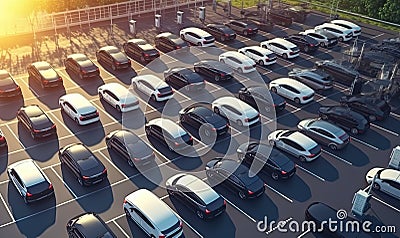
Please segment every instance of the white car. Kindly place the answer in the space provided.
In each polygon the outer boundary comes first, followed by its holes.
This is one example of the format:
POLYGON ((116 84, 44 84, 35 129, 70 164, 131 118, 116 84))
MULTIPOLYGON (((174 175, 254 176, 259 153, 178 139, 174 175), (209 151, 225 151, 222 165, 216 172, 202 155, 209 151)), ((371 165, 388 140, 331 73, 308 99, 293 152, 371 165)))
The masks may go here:
POLYGON ((140 189, 125 197, 123 205, 123 208, 128 219, 132 219, 149 237, 163 237, 174 238, 181 237, 183 234, 182 222, 168 205, 150 191, 146 189, 140 189))
POLYGON ((344 27, 344 28, 352 30, 354 36, 352 37, 361 35, 361 27, 349 21, 343 20, 332 20, 331 23, 332 23, 339 26, 344 27))
POLYGON ((195 27, 190 27, 180 30, 180 38, 194 45, 200 46, 201 47, 205 47, 214 46, 214 43, 215 39, 212 35, 205 31, 199 28, 195 27))
POLYGON ((269 88, 271 91, 280 95, 283 97, 293 100, 296 104, 305 104, 310 102, 313 101, 315 92, 314 91, 314 90, 302 83, 294 79, 288 78, 279 78, 274 80, 269 83, 269 88))
POLYGON ((321 146, 316 142, 307 136, 298 131, 286 130, 276 130, 268 135, 268 141, 270 145, 275 146, 280 149, 300 159, 301 162, 310 162, 316 159, 320 156, 321 152, 321 146))
POLYGON ((386 168, 374 168, 370 170, 369 171, 366 176, 366 180, 370 185, 374 179, 373 188, 379 190, 388 194, 398 199, 400 199, 400 171, 392 169, 386 168), (375 180, 374 180, 375 175, 376 176, 375 180))
POLYGON ((240 73, 249 73, 257 70, 255 69, 256 64, 252 59, 247 56, 235 51, 228 51, 219 55, 219 61, 228 65, 232 68, 236 70, 240 73))
POLYGON ((129 90, 120 84, 118 83, 110 83, 102 85, 98 88, 98 92, 100 99, 102 99, 118 110, 120 112, 126 112, 138 109, 139 107, 139 101, 136 96, 132 94, 129 90))
POLYGON ((334 35, 326 31, 322 30, 317 31, 314 29, 309 29, 307 30, 298 34, 305 35, 306 35, 314 39, 318 42, 321 47, 330 48, 336 46, 338 43, 338 38, 334 35))
POLYGON ((238 50, 238 52, 243 54, 254 60, 254 61, 260 65, 270 65, 276 63, 276 55, 271 51, 265 48, 263 48, 259 46, 250 46, 248 47, 244 47, 238 50))
POLYGON ((133 88, 138 90, 148 96, 154 101, 159 102, 168 100, 172 98, 173 96, 173 89, 163 80, 158 77, 154 75, 146 74, 148 75, 142 75, 132 78, 132 84, 133 88))
POLYGON ((259 122, 259 113, 252 107, 246 103, 237 98, 230 96, 226 96, 217 99, 213 101, 211 106, 215 113, 225 117, 231 121, 236 122, 240 126, 249 126, 258 122, 259 122))
POLYGON ((288 59, 294 58, 299 56, 299 52, 300 52, 299 48, 294 44, 282 38, 275 38, 273 39, 261 42, 260 45, 261 47, 266 48, 270 50, 276 54, 284 58, 284 59, 288 59))
POLYGON ((73 93, 64 95, 59 98, 59 103, 61 110, 74 120, 78 125, 85 125, 96 122, 100 120, 98 111, 94 105, 90 101, 80 94, 76 93, 73 93))
POLYGON ((317 31, 321 31, 322 30, 330 33, 334 35, 338 38, 339 41, 341 41, 345 42, 351 40, 353 36, 353 30, 345 28, 335 24, 329 23, 324 23, 324 24, 316 26, 314 29, 317 31))

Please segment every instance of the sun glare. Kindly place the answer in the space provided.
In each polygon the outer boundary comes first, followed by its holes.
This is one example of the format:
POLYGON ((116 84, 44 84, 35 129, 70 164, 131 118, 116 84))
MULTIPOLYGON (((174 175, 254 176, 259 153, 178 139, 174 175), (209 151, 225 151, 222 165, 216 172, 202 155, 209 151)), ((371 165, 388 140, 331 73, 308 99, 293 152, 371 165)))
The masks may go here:
POLYGON ((1 24, 4 24, 4 22, 8 22, 14 20, 15 18, 19 18, 29 15, 32 10, 33 5, 36 0, 0 0, 0 16, 1 24))

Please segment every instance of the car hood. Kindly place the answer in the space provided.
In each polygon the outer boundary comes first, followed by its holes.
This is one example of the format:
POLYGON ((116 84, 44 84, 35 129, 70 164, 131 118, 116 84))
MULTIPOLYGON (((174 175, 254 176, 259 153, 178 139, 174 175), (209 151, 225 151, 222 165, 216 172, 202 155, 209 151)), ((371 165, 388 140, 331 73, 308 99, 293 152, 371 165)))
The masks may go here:
POLYGON ((367 172, 366 177, 367 184, 368 183, 370 184, 374 178, 374 176, 381 170, 385 168, 376 167, 378 168, 373 168, 367 172))

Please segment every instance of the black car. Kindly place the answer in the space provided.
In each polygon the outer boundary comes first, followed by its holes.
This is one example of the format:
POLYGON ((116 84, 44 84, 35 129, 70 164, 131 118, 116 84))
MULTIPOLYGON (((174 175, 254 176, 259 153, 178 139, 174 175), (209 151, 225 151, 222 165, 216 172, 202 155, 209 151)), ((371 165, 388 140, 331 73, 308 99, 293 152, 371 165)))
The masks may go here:
POLYGON ((128 130, 123 129, 121 130, 117 130, 110 133, 105 137, 107 147, 112 149, 116 152, 122 157, 127 160, 127 163, 132 167, 144 165, 151 163, 155 159, 155 155, 151 147, 149 146, 142 140, 136 135, 132 132, 128 130))
POLYGON ((348 67, 337 63, 333 61, 317 61, 315 64, 317 68, 322 70, 332 76, 334 81, 343 84, 347 86, 351 86, 353 83, 355 79, 359 77, 359 73, 355 70, 352 69, 348 67))
POLYGON ((99 237, 106 238, 115 238, 117 237, 102 219, 96 214, 92 212, 87 212, 89 213, 84 213, 74 217, 69 220, 66 226, 67 231, 69 238, 95 238, 99 237))
POLYGON ((81 143, 74 143, 60 149, 58 154, 61 164, 69 168, 70 170, 77 179, 78 183, 82 186, 87 186, 96 184, 106 179, 107 177, 107 170, 103 164, 86 146, 81 143))
POLYGON ((340 99, 341 105, 347 106, 351 108, 352 110, 357 112, 365 116, 371 122, 377 120, 381 121, 385 119, 390 115, 391 109, 390 105, 385 101, 381 99, 376 97, 372 97, 368 96, 359 95, 357 96, 345 96, 340 99))
POLYGON ((240 34, 247 36, 250 35, 255 35, 258 33, 258 29, 257 25, 250 21, 246 21, 230 20, 230 21, 224 24, 225 25, 227 26, 237 33, 240 34))
POLYGON ((141 63, 145 64, 159 57, 160 55, 158 51, 151 45, 144 40, 142 39, 130 39, 125 43, 123 44, 123 48, 126 54, 130 57, 136 60, 140 60, 141 63))
POLYGON ((353 134, 361 134, 366 132, 370 125, 367 119, 362 115, 352 110, 348 107, 338 106, 329 106, 327 107, 319 107, 319 113, 320 117, 324 120, 328 120, 348 131, 349 131, 353 134))
POLYGON ((96 53, 96 57, 98 62, 107 65, 107 66, 112 68, 112 70, 116 71, 116 70, 129 68, 131 65, 131 63, 127 56, 116 47, 114 46, 107 46, 100 48, 96 53))
POLYGON ((208 107, 199 103, 198 104, 194 104, 188 107, 183 109, 179 112, 180 116, 180 121, 189 125, 193 127, 200 132, 201 135, 205 135, 206 137, 217 136, 227 133, 229 126, 229 122, 224 118, 214 112, 208 107))
POLYGON ((180 50, 187 51, 189 50, 189 44, 185 41, 184 41, 178 36, 169 32, 165 32, 160 34, 159 34, 155 37, 154 41, 156 47, 166 53, 176 50, 180 50))
POLYGON ((22 95, 22 93, 21 89, 10 74, 5 70, 0 70, 0 98, 5 98, 17 96, 22 95))
POLYGON ((185 204, 189 209, 193 210, 200 219, 209 219, 217 216, 224 212, 226 208, 226 201, 211 187, 206 183, 202 180, 195 176, 188 174, 182 173, 173 176, 166 181, 166 187, 168 194, 172 197, 177 198, 185 204))
POLYGON ((212 185, 221 183, 223 185, 233 192, 238 194, 238 196, 242 199, 260 197, 265 191, 265 185, 263 181, 256 175, 252 176, 249 175, 249 169, 237 161, 228 159, 220 158, 215 158, 207 163, 206 168, 206 174, 208 179, 212 185))
POLYGON ((311 37, 310 37, 306 35, 297 34, 293 34, 283 38, 297 45, 300 49, 300 50, 305 52, 306 53, 311 53, 317 51, 319 47, 318 41, 317 41, 311 37))
POLYGON ((211 34, 214 38, 218 39, 222 42, 226 41, 233 40, 236 38, 236 33, 232 29, 227 26, 220 24, 208 24, 204 30, 211 34))
POLYGON ((31 105, 27 106, 24 106, 19 109, 17 113, 17 118, 20 123, 29 131, 32 138, 33 139, 46 137, 57 133, 56 126, 41 108, 37 105, 31 105))
POLYGON ((245 87, 240 89, 238 95, 239 99, 249 104, 254 108, 258 109, 258 111, 264 110, 267 112, 271 112, 273 107, 276 113, 284 110, 286 105, 286 101, 282 97, 275 93, 262 86, 251 86, 249 87, 245 87))
POLYGON ((328 90, 333 88, 333 82, 332 77, 328 74, 320 70, 316 69, 307 69, 293 68, 288 74, 289 77, 297 80, 303 83, 311 88, 315 90, 321 91, 322 90, 328 90))
POLYGON ((0 128, 0 148, 3 147, 7 146, 7 141, 2 131, 1 130, 0 128))
POLYGON ((213 80, 217 82, 220 81, 224 81, 233 79, 234 70, 226 64, 215 60, 203 60, 194 64, 194 70, 195 72, 209 78, 215 79, 213 80))
MULTIPOLYGON (((350 216, 347 216, 343 218, 339 217, 340 211, 336 210, 324 203, 320 202, 312 202, 307 208, 305 212, 305 218, 307 221, 311 221, 315 223, 315 230, 321 235, 325 235, 322 237, 349 238, 365 238, 380 237, 380 235, 376 233, 364 233, 362 226, 363 222, 355 219, 350 216), (346 224, 346 227, 338 225, 340 224, 346 224), (357 232, 355 226, 359 228, 357 232), (348 224, 353 224, 349 227, 348 224), (354 232, 351 228, 355 229, 354 232), (337 224, 332 226, 331 224, 337 224)), ((372 226, 367 228, 373 230, 372 226)))
POLYGON ((295 174, 296 170, 295 163, 291 160, 285 155, 278 150, 269 145, 256 142, 250 142, 241 145, 238 147, 237 152, 239 159, 245 164, 250 167, 251 170, 259 170, 271 176, 274 180, 291 178, 295 174))
POLYGON ((40 62, 35 62, 28 65, 27 69, 29 77, 30 78, 36 80, 41 86, 44 90, 44 88, 61 86, 63 81, 62 78, 54 69, 49 63, 42 61, 40 62))
POLYGON ((81 79, 99 77, 100 73, 99 69, 86 55, 82 54, 71 54, 65 59, 64 63, 66 71, 71 72, 76 75, 81 79))
POLYGON ((165 80, 168 84, 176 86, 178 88, 185 88, 186 91, 192 91, 201 90, 205 88, 205 81, 202 76, 201 76, 197 73, 192 71, 192 70, 185 68, 172 68, 164 72, 164 76, 165 80))

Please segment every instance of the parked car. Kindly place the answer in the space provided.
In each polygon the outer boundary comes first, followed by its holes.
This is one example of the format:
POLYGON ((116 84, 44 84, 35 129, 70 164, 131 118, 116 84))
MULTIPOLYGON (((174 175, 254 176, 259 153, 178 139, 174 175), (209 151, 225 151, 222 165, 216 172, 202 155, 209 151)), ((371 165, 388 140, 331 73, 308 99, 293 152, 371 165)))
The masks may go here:
POLYGON ((142 64, 146 64, 159 57, 160 55, 158 51, 150 44, 144 40, 142 39, 130 39, 125 43, 123 44, 123 48, 126 55, 136 60, 139 60, 142 64))
POLYGON ((310 102, 314 100, 314 94, 315 94, 314 90, 309 87, 306 85, 296 80, 289 78, 277 78, 279 79, 272 80, 269 84, 269 88, 271 91, 291 100, 292 100, 297 104, 305 104, 310 102))
POLYGON ((286 15, 284 11, 274 9, 276 10, 272 11, 269 11, 267 15, 267 19, 271 22, 275 24, 287 27, 291 26, 293 22, 292 17, 286 15))
POLYGON ((329 122, 317 118, 315 119, 306 119, 299 122, 297 126, 300 131, 317 142, 322 145, 328 146, 330 149, 335 150, 344 148, 351 140, 348 134, 344 130, 337 126, 329 122))
POLYGON ((174 85, 177 88, 183 88, 187 91, 196 91, 203 90, 205 87, 205 81, 202 76, 201 76, 197 73, 192 71, 192 70, 185 68, 178 67, 176 68, 171 68, 164 72, 164 76, 165 82, 166 82, 170 85, 174 85))
POLYGON ((255 62, 262 66, 265 65, 270 65, 276 63, 276 55, 271 51, 265 48, 258 46, 247 46, 249 47, 244 47, 239 49, 238 52, 243 54, 250 58, 255 62))
POLYGON ((352 39, 353 35, 353 30, 345 28, 335 24, 329 23, 324 23, 320 25, 319 25, 314 28, 317 31, 325 31, 330 33, 337 37, 339 41, 344 42, 350 41, 352 39))
POLYGON ((44 61, 39 61, 41 62, 35 62, 28 65, 27 69, 29 77, 30 78, 35 80, 40 84, 42 88, 55 87, 62 86, 63 84, 63 80, 62 78, 57 72, 49 63, 44 61))
POLYGON ((295 163, 291 160, 285 155, 269 145, 256 142, 249 142, 243 144, 238 147, 237 152, 238 157, 240 161, 248 166, 250 170, 255 169, 260 169, 260 171, 271 176, 274 180, 285 179, 291 178, 295 173, 296 169, 295 163))
POLYGON ((79 125, 86 125, 92 123, 98 122, 100 120, 99 113, 94 105, 87 99, 79 93, 72 93, 64 95, 59 98, 59 104, 61 111, 65 113, 73 120, 79 125))
POLYGON ((188 27, 181 30, 180 31, 180 37, 191 44, 202 47, 205 47, 214 46, 214 44, 215 38, 209 33, 199 28, 195 27, 188 27))
POLYGON ((211 187, 206 183, 202 180, 195 176, 189 174, 181 173, 173 176, 169 178, 166 182, 166 189, 171 198, 172 197, 179 199, 180 201, 195 213, 201 219, 208 219, 213 218, 219 215, 225 211, 226 207, 226 201, 211 187))
POLYGON ((227 159, 219 158, 215 158, 207 163, 206 168, 206 174, 208 179, 212 185, 220 183, 234 193, 238 194, 239 198, 244 199, 253 198, 261 196, 265 192, 265 188, 264 183, 257 175, 251 176, 249 174, 249 169, 238 161, 227 159))
POLYGON ((322 70, 332 76, 333 80, 347 86, 351 86, 353 83, 355 79, 359 77, 359 73, 355 70, 344 65, 339 64, 334 61, 317 61, 316 60, 315 65, 317 68, 322 70))
POLYGON ((305 52, 306 53, 312 53, 318 50, 319 46, 319 42, 314 39, 313 38, 306 35, 297 34, 294 34, 284 37, 284 39, 298 46, 300 50, 305 52))
POLYGON ((159 102, 165 101, 171 99, 173 96, 173 90, 168 84, 158 77, 154 75, 150 74, 146 74, 144 75, 140 75, 133 78, 131 83, 133 88, 138 90, 148 96, 149 96, 152 101, 159 102))
POLYGON ((1 130, 0 128, 0 149, 1 147, 5 147, 7 146, 7 142, 6 138, 4 134, 1 130))
POLYGON ((117 238, 117 237, 103 220, 96 214, 92 212, 87 212, 74 217, 69 220, 66 226, 68 236, 73 238, 78 237, 85 237, 89 238, 90 237, 117 238))
POLYGON ((189 47, 188 43, 184 41, 178 36, 169 32, 165 32, 157 35, 154 40, 156 48, 160 49, 166 53, 177 50, 182 51, 189 51, 189 47))
POLYGON ((131 63, 127 56, 116 47, 114 46, 107 46, 100 48, 96 53, 96 57, 98 62, 107 65, 107 66, 112 68, 113 71, 124 69, 131 67, 131 63))
POLYGON ((193 145, 193 139, 185 129, 184 129, 173 121, 169 119, 161 118, 156 118, 146 123, 145 127, 145 131, 147 136, 151 136, 155 138, 163 143, 165 143, 170 151, 178 151, 186 148, 193 145))
POLYGON ((139 101, 135 95, 122 85, 118 83, 106 83, 108 84, 104 84, 98 88, 98 92, 99 98, 110 104, 115 109, 120 112, 126 112, 139 109, 139 101))
POLYGON ((244 87, 239 90, 238 95, 239 99, 243 101, 259 111, 264 110, 267 112, 271 112, 273 109, 276 113, 284 110, 286 105, 286 101, 282 97, 275 93, 262 86, 250 86, 248 87, 244 87))
POLYGON ((6 98, 18 96, 22 95, 22 93, 21 89, 9 72, 5 70, 0 70, 0 98, 6 98))
POLYGON ((208 24, 205 28, 205 30, 215 38, 222 42, 234 40, 236 37, 236 33, 230 28, 229 27, 222 24, 208 24))
POLYGON ((258 122, 259 122, 259 113, 252 107, 246 103, 234 97, 228 96, 224 96, 226 97, 221 97, 213 101, 211 106, 214 112, 226 118, 230 121, 236 122, 239 126, 250 126, 258 122))
POLYGON ((224 118, 214 112, 208 107, 200 103, 196 103, 189 106, 179 111, 179 117, 181 123, 185 123, 195 128, 202 135, 209 137, 213 135, 217 136, 222 135, 228 132, 229 128, 229 122, 224 118))
POLYGON ((288 74, 289 77, 295 79, 304 84, 315 90, 321 91, 322 90, 328 90, 333 88, 333 82, 332 77, 328 74, 320 70, 312 69, 307 69, 293 68, 288 74))
POLYGON ((260 45, 261 47, 266 48, 270 50, 276 54, 284 58, 285 59, 291 59, 299 56, 299 52, 300 52, 299 48, 294 44, 282 38, 273 38, 273 39, 261 42, 260 45))
POLYGON ((57 133, 56 126, 43 110, 37 105, 30 105, 21 107, 18 111, 17 116, 18 122, 22 124, 29 132, 32 138, 32 139, 41 138, 47 137, 57 133))
POLYGON ((355 96, 343 96, 340 100, 341 105, 348 106, 352 110, 361 114, 371 122, 376 120, 381 121, 389 117, 391 110, 390 105, 386 101, 376 97, 370 96, 360 95, 355 96))
POLYGON ((227 51, 219 55, 219 60, 221 63, 225 63, 231 67, 232 68, 236 70, 240 73, 249 73, 257 70, 255 69, 256 64, 252 59, 238 52, 234 51, 227 51))
POLYGON ((319 112, 320 117, 324 120, 327 120, 339 126, 345 130, 349 131, 353 134, 362 134, 366 132, 370 125, 367 119, 362 115, 352 110, 348 107, 338 106, 323 106, 325 107, 320 107, 319 112))
POLYGON ((375 189, 383 192, 398 199, 400 199, 400 171, 398 170, 387 168, 382 168, 376 167, 378 168, 371 168, 366 175, 366 180, 368 184, 372 184, 373 188, 375 189))
POLYGON ((54 189, 52 184, 40 167, 31 159, 25 159, 14 163, 8 166, 7 172, 9 179, 15 187, 23 199, 26 204, 43 199, 50 196, 54 196, 54 189))
POLYGON ((225 23, 225 25, 229 27, 237 33, 245 36, 256 35, 258 32, 258 28, 253 22, 249 21, 230 20, 229 22, 225 23))
POLYGON ((153 149, 148 145, 138 136, 132 132, 125 129, 116 130, 109 133, 105 138, 107 148, 114 150, 121 157, 125 159, 130 167, 141 166, 146 165, 150 163, 155 160, 155 155, 153 149))
POLYGON ((64 62, 65 70, 72 73, 77 76, 82 80, 88 78, 100 77, 100 72, 98 67, 84 54, 70 54, 72 55, 68 55, 64 62))
MULTIPOLYGON (((292 6, 287 8, 286 6, 282 6, 285 7, 278 10, 282 10, 277 14, 281 14, 290 18, 297 22, 302 23, 304 23, 307 17, 310 12, 310 10, 306 9, 301 6, 292 6)), ((273 9, 270 10, 274 10, 274 7, 273 9)))
POLYGON ((328 32, 323 30, 319 30, 317 31, 313 29, 308 29, 310 30, 305 30, 304 32, 300 32, 299 34, 308 36, 318 41, 319 45, 320 46, 326 48, 331 48, 337 45, 338 43, 338 38, 334 35, 328 32))
POLYGON ((361 27, 354 23, 349 21, 338 19, 334 20, 333 19, 330 23, 337 25, 344 28, 352 30, 353 36, 353 37, 361 35, 361 27))
POLYGON ((215 79, 213 80, 217 82, 220 81, 225 81, 230 80, 234 78, 233 75, 234 73, 232 69, 227 64, 214 60, 202 60, 202 61, 194 63, 194 70, 195 72, 209 78, 215 79))
POLYGON ((96 184, 101 182, 107 179, 107 169, 103 164, 84 144, 80 143, 73 143, 59 149, 58 155, 60 160, 61 164, 67 167, 76 178, 78 182, 81 186, 88 186, 96 184))
POLYGON ((171 208, 153 193, 146 189, 139 189, 126 196, 123 204, 123 208, 127 218, 132 220, 150 237, 160 237, 177 238, 182 236, 183 234, 182 222, 171 208))
POLYGON ((312 139, 305 135, 297 131, 289 130, 276 130, 268 135, 268 140, 271 145, 276 147, 296 157, 302 162, 310 162, 316 159, 320 156, 321 152, 321 146, 316 142, 312 139))

